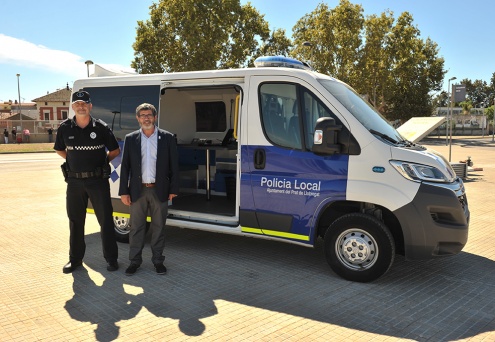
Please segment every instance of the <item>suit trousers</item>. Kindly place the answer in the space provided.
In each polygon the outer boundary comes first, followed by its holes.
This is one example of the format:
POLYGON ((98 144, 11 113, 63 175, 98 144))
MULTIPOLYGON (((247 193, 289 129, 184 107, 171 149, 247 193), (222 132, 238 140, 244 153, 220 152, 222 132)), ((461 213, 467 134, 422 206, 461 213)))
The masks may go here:
POLYGON ((103 252, 104 257, 107 262, 112 262, 117 261, 118 255, 118 248, 115 236, 113 220, 113 209, 110 196, 110 189, 108 179, 97 179, 93 178, 83 179, 67 178, 66 207, 70 225, 70 248, 69 255, 72 262, 81 262, 85 254, 86 247, 85 240, 85 228, 86 210, 88 203, 88 198, 90 199, 100 227, 103 252))
POLYGON ((142 262, 142 251, 144 246, 146 233, 146 219, 149 210, 151 218, 150 231, 151 229, 151 239, 150 243, 151 247, 153 264, 162 264, 165 258, 163 255, 165 240, 165 225, 168 212, 168 202, 160 202, 157 196, 154 188, 149 188, 143 187, 139 199, 131 204, 130 209, 130 224, 131 224, 129 236, 129 258, 132 263, 140 265, 142 262))

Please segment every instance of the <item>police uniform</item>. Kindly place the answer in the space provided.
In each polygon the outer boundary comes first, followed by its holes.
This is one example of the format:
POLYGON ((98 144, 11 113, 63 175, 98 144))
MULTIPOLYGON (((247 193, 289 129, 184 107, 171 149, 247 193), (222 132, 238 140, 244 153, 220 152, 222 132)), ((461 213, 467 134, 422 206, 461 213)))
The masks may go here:
POLYGON ((103 121, 91 117, 90 123, 84 129, 78 126, 74 118, 62 122, 57 132, 54 149, 58 151, 66 151, 66 171, 67 193, 66 202, 67 212, 70 223, 70 262, 76 265, 81 264, 85 253, 84 229, 88 199, 90 199, 101 228, 101 235, 104 257, 108 263, 116 263, 118 256, 118 248, 116 243, 112 216, 113 210, 110 197, 110 189, 108 179, 108 171, 105 175, 104 166, 109 167, 107 159, 106 149, 112 151, 119 148, 117 141, 111 130, 103 121))

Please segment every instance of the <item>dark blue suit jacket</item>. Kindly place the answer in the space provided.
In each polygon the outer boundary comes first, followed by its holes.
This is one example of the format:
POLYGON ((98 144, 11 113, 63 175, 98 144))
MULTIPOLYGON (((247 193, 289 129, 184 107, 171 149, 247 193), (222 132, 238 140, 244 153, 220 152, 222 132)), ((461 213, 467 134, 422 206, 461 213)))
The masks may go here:
MULTIPOLYGON (((157 159, 156 164, 156 177, 154 189, 160 201, 164 202, 168 200, 169 193, 179 195, 179 168, 177 146, 173 134, 164 130, 155 127, 158 131, 157 159)), ((142 188, 141 141, 141 131, 139 130, 126 135, 124 145, 121 165, 119 195, 131 195, 131 202, 135 202, 140 196, 142 188)))

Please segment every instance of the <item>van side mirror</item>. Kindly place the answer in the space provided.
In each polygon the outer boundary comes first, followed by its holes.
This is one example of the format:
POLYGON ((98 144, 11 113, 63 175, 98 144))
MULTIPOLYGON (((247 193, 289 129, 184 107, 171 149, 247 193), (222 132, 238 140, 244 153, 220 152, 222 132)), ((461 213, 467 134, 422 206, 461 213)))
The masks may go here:
POLYGON ((338 135, 342 128, 342 125, 337 125, 334 118, 327 117, 323 117, 317 120, 314 133, 314 138, 312 150, 315 154, 322 155, 328 155, 337 153, 341 153, 342 148, 338 141, 338 135))

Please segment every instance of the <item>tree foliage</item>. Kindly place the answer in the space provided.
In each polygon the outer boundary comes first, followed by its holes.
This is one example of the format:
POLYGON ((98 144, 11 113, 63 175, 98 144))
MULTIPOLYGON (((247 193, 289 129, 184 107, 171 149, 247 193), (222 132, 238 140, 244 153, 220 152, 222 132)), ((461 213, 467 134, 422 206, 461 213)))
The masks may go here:
POLYGON ((135 52, 135 58, 131 65, 140 73, 150 73, 195 70, 240 67, 245 65, 249 57, 258 51, 258 38, 265 41, 269 36, 268 24, 255 8, 248 4, 241 6, 239 0, 206 0, 202 1, 184 0, 162 0, 150 6, 150 19, 145 21, 138 21, 136 41, 133 45, 135 52))
POLYGON ((494 89, 488 85, 486 81, 481 80, 477 80, 473 81, 467 78, 460 81, 459 84, 466 85, 466 99, 472 103, 473 108, 485 108, 490 105, 490 98, 493 98, 494 89))
POLYGON ((264 56, 288 56, 292 49, 292 44, 291 39, 287 38, 286 33, 284 29, 279 29, 272 31, 268 39, 262 43, 258 51, 251 59, 249 65, 252 66, 254 61, 257 57, 264 56))
MULTIPOLYGON (((433 99, 431 93, 439 91, 445 74, 443 58, 439 57, 438 45, 429 38, 423 38, 410 13, 403 11, 396 19, 391 11, 365 17, 362 5, 343 0, 333 8, 322 2, 313 11, 303 16, 293 27, 292 40, 287 37, 284 29, 269 30, 269 26, 262 15, 249 2, 242 6, 239 0, 160 0, 150 7, 150 18, 145 21, 139 21, 134 46, 135 58, 131 65, 140 73, 147 73, 229 68, 252 66, 255 58, 262 55, 284 55, 307 61, 318 71, 335 77, 349 84, 373 103, 390 120, 400 119, 404 121, 414 116, 426 116, 431 114, 434 105, 446 105, 448 95, 444 92, 433 99)), ((495 93, 489 89, 495 87, 495 72, 489 86, 482 81, 466 82, 468 98, 476 108, 482 103, 493 104, 495 93)))
POLYGON ((444 60, 438 56, 438 46, 431 39, 421 40, 419 29, 413 25, 413 16, 405 11, 395 20, 392 12, 386 12, 379 15, 372 15, 364 18, 362 6, 353 4, 348 0, 341 0, 338 6, 332 9, 325 4, 318 5, 316 9, 299 20, 293 28, 294 49, 292 53, 294 57, 310 61, 313 67, 320 72, 329 74, 351 85, 360 93, 367 96, 376 107, 391 120, 400 119, 406 120, 413 116, 431 115, 433 104, 430 93, 440 89, 444 75, 444 60), (309 48, 305 41, 311 44, 309 48))
POLYGON ((293 56, 300 59, 307 60, 319 72, 331 75, 347 83, 354 84, 357 80, 357 64, 359 60, 360 48, 362 41, 361 33, 364 22, 362 5, 353 5, 347 0, 342 0, 339 6, 333 9, 322 3, 312 12, 306 15, 296 23, 293 29, 294 48, 293 56), (310 42, 312 46, 305 46, 303 42, 310 42))
POLYGON ((438 57, 438 45, 428 38, 424 42, 420 37, 420 30, 413 25, 413 18, 407 11, 400 15, 391 31, 390 39, 386 48, 387 53, 390 58, 390 76, 387 81, 384 101, 388 104, 388 108, 384 114, 390 119, 401 119, 406 120, 414 116, 429 116, 433 110, 430 93, 440 89, 445 74, 443 58, 438 57))
POLYGON ((485 109, 485 115, 487 116, 487 120, 493 122, 494 116, 494 105, 492 105, 485 109))
POLYGON ((381 103, 383 112, 385 92, 387 89, 387 81, 390 76, 390 58, 386 51, 387 43, 390 38, 390 34, 394 21, 392 12, 381 13, 381 16, 373 15, 369 16, 365 22, 364 27, 365 32, 364 37, 366 43, 362 49, 362 55, 358 67, 360 71, 360 82, 357 88, 358 91, 365 94, 369 94, 370 98, 375 106, 379 104, 377 99, 382 99, 381 103))

